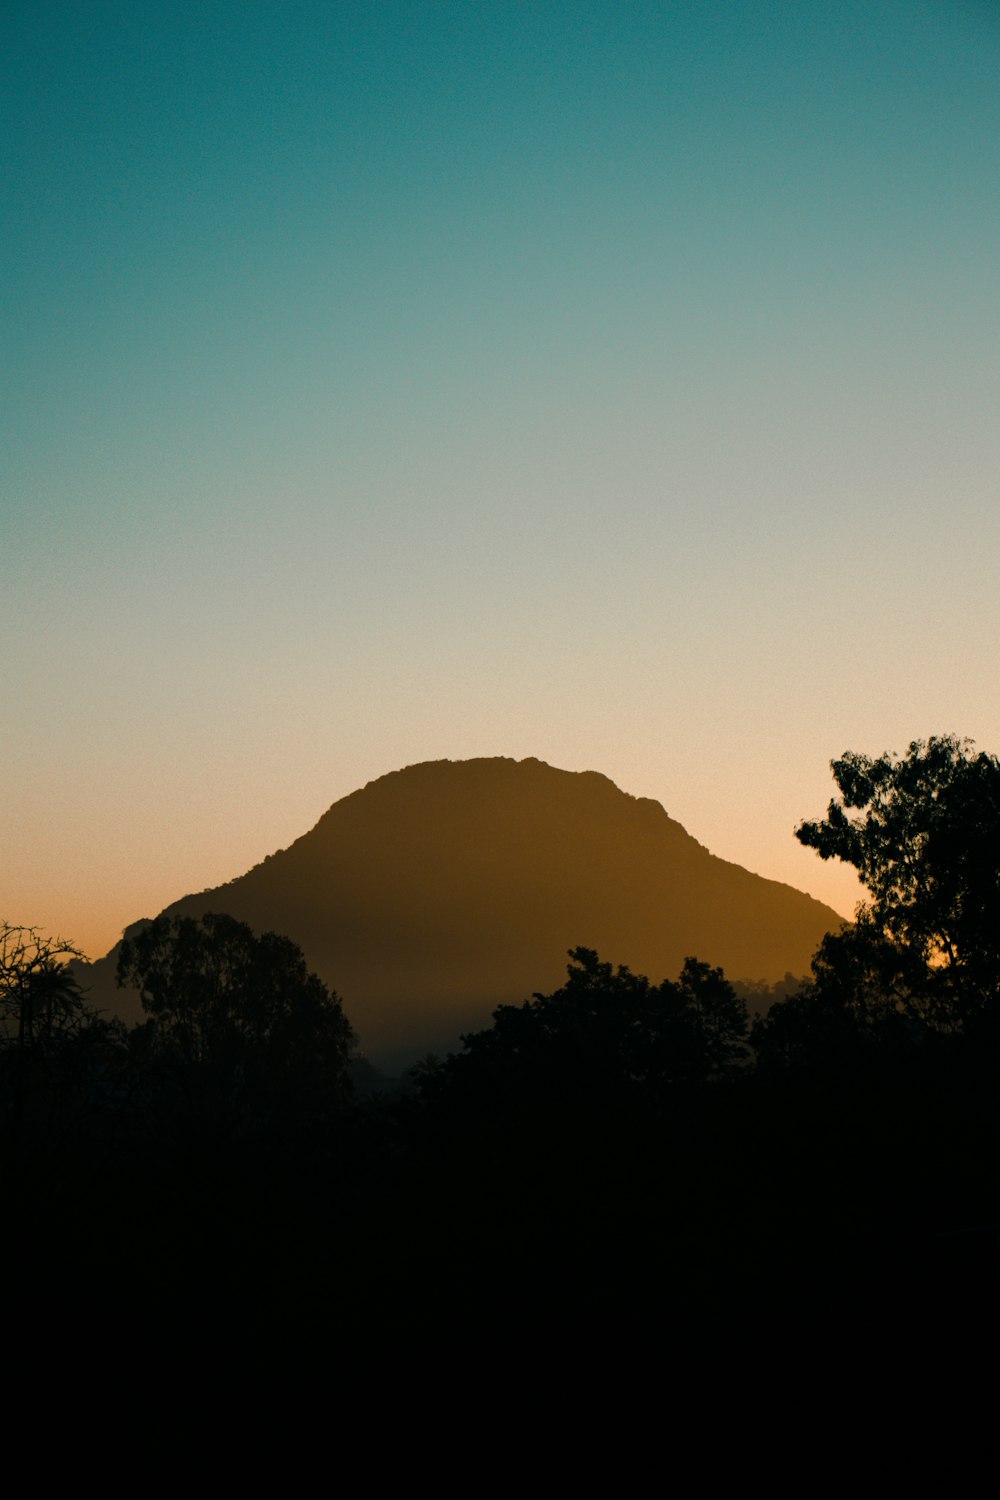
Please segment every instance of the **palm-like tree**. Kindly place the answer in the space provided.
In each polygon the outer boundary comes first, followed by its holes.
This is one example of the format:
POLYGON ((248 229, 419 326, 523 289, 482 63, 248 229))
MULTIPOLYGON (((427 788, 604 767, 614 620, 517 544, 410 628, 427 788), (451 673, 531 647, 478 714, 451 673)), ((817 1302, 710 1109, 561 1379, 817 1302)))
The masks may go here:
POLYGON ((74 945, 59 938, 48 938, 35 928, 18 927, 3 921, 0 925, 0 1047, 14 1047, 22 1054, 57 1037, 78 1030, 87 1013, 80 985, 66 965, 69 959, 85 957, 74 945))

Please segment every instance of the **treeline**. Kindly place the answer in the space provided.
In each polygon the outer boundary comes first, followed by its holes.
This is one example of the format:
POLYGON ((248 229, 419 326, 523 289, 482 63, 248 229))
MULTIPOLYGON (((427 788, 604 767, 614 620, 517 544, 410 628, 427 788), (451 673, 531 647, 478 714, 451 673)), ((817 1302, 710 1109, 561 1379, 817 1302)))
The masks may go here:
POLYGON ((22 1226, 16 1277, 61 1286, 60 1314, 85 1324, 139 1309, 157 1336, 170 1341, 206 1318, 250 1361, 334 1335, 361 1354, 394 1339, 557 1340, 560 1347, 669 1337, 692 1346, 796 1330, 809 1339, 874 1319, 897 1337, 943 1335, 958 1319, 993 1315, 1000 1240, 1000 762, 949 736, 912 744, 903 758, 848 755, 832 765, 839 793, 824 818, 797 830, 803 843, 855 866, 869 893, 853 924, 823 941, 809 977, 755 1020, 721 971, 691 957, 677 978, 658 984, 578 947, 559 991, 497 1009, 491 1028, 466 1037, 454 1056, 425 1058, 403 1081, 379 1081, 358 1057, 345 1010, 286 937, 255 934, 228 916, 157 920, 121 946, 119 980, 139 989, 147 1020, 131 1030, 92 1014, 64 964, 73 948, 9 926, 0 933, 0 1139, 6 1196, 22 1226), (68 1261, 93 1279, 114 1264, 117 1284, 95 1309, 54 1271, 68 1261))

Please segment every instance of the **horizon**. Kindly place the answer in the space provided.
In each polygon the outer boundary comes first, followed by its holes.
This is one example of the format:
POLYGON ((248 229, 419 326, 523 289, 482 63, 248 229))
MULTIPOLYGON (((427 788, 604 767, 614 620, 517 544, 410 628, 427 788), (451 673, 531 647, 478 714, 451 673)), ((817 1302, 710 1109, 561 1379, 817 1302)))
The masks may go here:
POLYGON ((1000 707, 987 661, 998 634, 1000 287, 1000 20, 992 7, 925 0, 787 7, 774 0, 675 5, 554 0, 533 10, 418 3, 179 4, 160 14, 123 0, 99 11, 46 0, 4 17, 7 119, 13 182, 2 260, 7 339, 0 620, 12 682, 3 731, 1 917, 61 936, 100 958, 131 922, 233 878, 309 831, 332 804, 379 777, 425 761, 501 756, 605 775, 626 794, 653 799, 715 856, 814 896, 849 918, 862 892, 853 873, 797 844, 794 827, 822 815, 835 791, 828 764, 849 749, 875 756, 942 733, 1000 750, 1000 707))

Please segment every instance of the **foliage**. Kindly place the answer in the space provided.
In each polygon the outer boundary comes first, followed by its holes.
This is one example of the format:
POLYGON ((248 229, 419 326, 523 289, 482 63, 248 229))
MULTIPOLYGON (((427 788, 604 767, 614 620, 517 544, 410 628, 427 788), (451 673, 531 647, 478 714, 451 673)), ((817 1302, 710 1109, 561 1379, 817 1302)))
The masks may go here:
POLYGON ((104 1113, 119 1088, 126 1030, 120 1022, 104 1019, 90 1008, 70 962, 84 957, 72 943, 43 935, 38 929, 2 923, 0 927, 0 1116, 5 1144, 16 1153, 30 1143, 41 1145, 82 1139, 104 1113))
POLYGON ((825 821, 802 823, 796 837, 823 858, 841 858, 858 870, 871 898, 858 909, 854 953, 866 952, 868 965, 882 969, 885 993, 894 997, 901 1008, 945 1030, 961 1027, 996 999, 1000 969, 1000 763, 992 754, 976 753, 971 741, 944 736, 911 743, 904 758, 884 754, 877 759, 850 753, 831 764, 841 797, 831 801, 825 821))
POLYGON ((973 1036, 980 1040, 997 1025, 1000 981, 1000 764, 994 756, 976 752, 971 741, 942 736, 911 743, 905 756, 846 754, 830 766, 841 796, 831 800, 825 820, 802 823, 796 837, 825 858, 839 858, 856 868, 870 896, 857 907, 854 924, 826 937, 812 962, 812 979, 755 1024, 751 1039, 761 1068, 846 1074, 903 1065, 911 1072, 932 1066, 948 1037, 973 1036))
POLYGON ((300 1110, 345 1100, 350 1092, 350 1057, 355 1038, 339 998, 308 968, 302 951, 288 938, 271 932, 256 936, 248 926, 224 914, 208 914, 200 919, 162 916, 121 943, 116 979, 134 986, 150 1019, 135 1037, 134 1051, 206 1084, 231 1103, 238 1096, 260 1114, 279 1106, 300 1110))
POLYGON ((88 1014, 81 988, 66 964, 72 959, 82 959, 84 955, 74 945, 59 938, 45 937, 38 928, 18 927, 3 921, 0 925, 0 1047, 15 1047, 21 1053, 46 1047, 58 1038, 77 1033, 86 1022, 88 1014))
POLYGON ((583 947, 571 950, 566 985, 548 996, 536 993, 531 1002, 498 1007, 491 1029, 463 1037, 463 1052, 418 1076, 425 1097, 444 1097, 459 1092, 517 1100, 584 1101, 596 1106, 613 1106, 624 1101, 654 1102, 676 1086, 701 1083, 719 1076, 744 1056, 747 1010, 719 970, 688 957, 677 982, 658 985, 624 967, 602 962, 594 951, 583 947))
POLYGON ((750 1039, 761 1074, 791 1071, 833 1076, 885 1069, 890 1057, 901 1058, 922 1036, 922 981, 926 972, 902 949, 875 936, 862 915, 858 923, 825 938, 812 962, 812 977, 754 1021, 750 1039))

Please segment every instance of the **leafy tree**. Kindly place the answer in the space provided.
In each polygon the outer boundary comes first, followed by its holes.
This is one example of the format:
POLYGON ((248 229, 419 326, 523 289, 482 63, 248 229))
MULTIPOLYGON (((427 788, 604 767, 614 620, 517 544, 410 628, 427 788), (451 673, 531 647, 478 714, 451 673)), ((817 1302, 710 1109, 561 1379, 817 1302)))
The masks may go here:
POLYGON ((883 1073, 889 1061, 909 1053, 926 1032, 922 983, 927 971, 898 946, 878 938, 864 919, 840 932, 826 936, 812 962, 812 977, 779 1000, 754 1021, 750 1039, 760 1073, 806 1072, 834 1079, 872 1071, 883 1073))
POLYGON ((825 858, 841 858, 857 870, 870 896, 857 907, 854 924, 825 938, 812 963, 812 979, 755 1024, 751 1039, 761 1067, 853 1075, 872 1068, 884 1075, 887 1065, 931 1063, 950 1034, 982 1035, 997 1025, 1000 982, 1000 761, 976 750, 970 741, 944 736, 911 743, 905 756, 846 754, 831 765, 840 795, 830 802, 825 820, 802 823, 796 837, 825 858))
POLYGON ((302 951, 288 938, 271 932, 256 936, 248 926, 225 914, 208 914, 201 918, 161 916, 120 945, 117 983, 136 987, 149 1018, 135 1047, 210 1089, 228 1105, 243 1104, 259 1119, 285 1109, 298 1115, 343 1102, 350 1094, 350 1057, 355 1038, 339 998, 308 968, 302 951))
POLYGON ((463 1037, 463 1052, 418 1078, 425 1095, 432 1098, 464 1093, 490 1099, 573 1101, 599 1106, 654 1101, 678 1085, 705 1083, 744 1057, 748 1012, 720 971, 688 957, 677 982, 655 986, 645 977, 601 961, 592 949, 572 949, 566 984, 550 995, 535 994, 532 1001, 497 1008, 492 1028, 463 1037))
MULTIPOLYGON (((878 968, 884 994, 894 997, 900 1007, 943 1029, 959 1028, 995 1001, 1000 980, 1000 760, 975 750, 971 741, 945 736, 911 742, 905 757, 884 754, 876 759, 850 752, 831 764, 841 796, 831 801, 825 821, 802 823, 796 837, 825 858, 842 858, 857 870, 871 897, 858 908, 852 951, 865 954, 869 969, 878 968)), ((825 952, 830 959, 835 942, 828 940, 825 952)))

